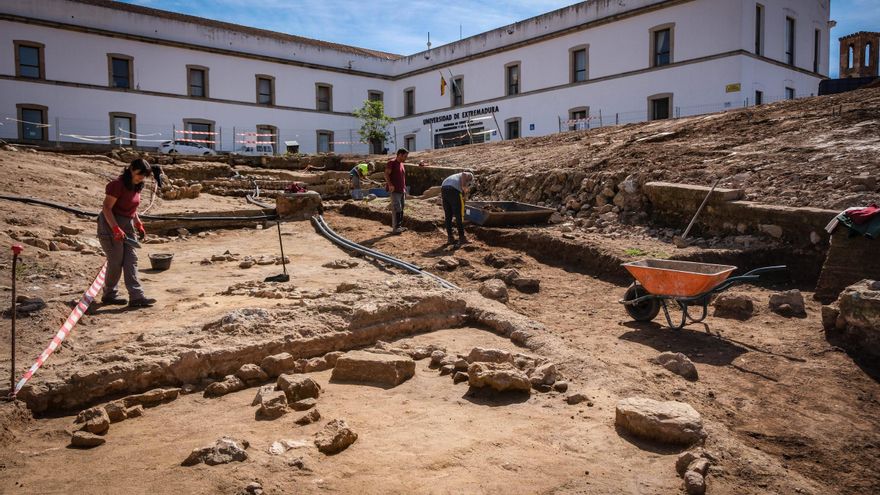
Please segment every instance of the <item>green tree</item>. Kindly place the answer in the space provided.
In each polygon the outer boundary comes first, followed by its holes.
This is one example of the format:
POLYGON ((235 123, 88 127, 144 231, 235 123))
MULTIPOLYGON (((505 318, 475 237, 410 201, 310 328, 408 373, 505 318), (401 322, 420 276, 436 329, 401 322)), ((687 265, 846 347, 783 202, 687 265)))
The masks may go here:
POLYGON ((362 125, 358 131, 362 143, 372 144, 376 142, 380 151, 383 144, 389 139, 388 126, 393 122, 392 118, 385 115, 383 101, 365 100, 362 107, 353 111, 353 115, 362 121, 362 125))

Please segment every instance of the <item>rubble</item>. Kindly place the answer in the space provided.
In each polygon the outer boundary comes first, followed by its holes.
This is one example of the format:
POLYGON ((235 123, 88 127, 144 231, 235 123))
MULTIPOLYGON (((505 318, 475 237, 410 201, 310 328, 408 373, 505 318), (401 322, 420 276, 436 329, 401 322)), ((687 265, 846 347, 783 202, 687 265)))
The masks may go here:
POLYGON ((103 444, 107 441, 104 437, 85 431, 77 431, 72 434, 70 446, 78 448, 92 448, 103 444))
POLYGON ((278 377, 276 389, 281 390, 286 394, 289 403, 300 401, 301 399, 313 398, 317 399, 320 395, 321 387, 312 377, 290 374, 283 374, 278 377))
POLYGON ((487 298, 499 301, 505 304, 508 300, 508 293, 506 285, 503 280, 497 279, 490 279, 482 283, 479 289, 480 294, 487 298))
POLYGON ((664 352, 659 355, 651 359, 650 361, 663 367, 671 372, 681 376, 691 381, 696 381, 698 378, 698 373, 693 363, 688 357, 681 353, 664 352))
POLYGON ((227 375, 223 380, 212 383, 205 389, 204 396, 208 398, 214 398, 238 391, 243 390, 246 386, 245 382, 236 376, 234 375, 227 375))
POLYGON ((101 435, 105 434, 109 429, 111 422, 110 418, 103 406, 98 406, 81 411, 77 416, 75 422, 79 429, 89 433, 101 435))
POLYGON ((727 293, 722 293, 717 296, 713 302, 715 310, 713 315, 716 317, 729 318, 741 320, 745 320, 751 317, 754 312, 754 304, 752 300, 749 296, 743 294, 727 293))
POLYGON ((790 317, 800 317, 806 315, 805 305, 803 297, 799 290, 795 289, 772 294, 771 293, 769 301, 769 306, 771 310, 783 316, 790 317))
POLYGON ((200 448, 193 449, 189 456, 180 464, 183 466, 191 466, 202 463, 212 466, 234 462, 242 462, 248 459, 248 455, 246 451, 250 443, 246 440, 229 438, 224 436, 219 439, 212 445, 200 448))
POLYGON ((531 383, 526 375, 509 363, 501 363, 475 362, 468 367, 469 386, 476 388, 488 387, 499 392, 510 391, 529 392, 531 388, 531 383))

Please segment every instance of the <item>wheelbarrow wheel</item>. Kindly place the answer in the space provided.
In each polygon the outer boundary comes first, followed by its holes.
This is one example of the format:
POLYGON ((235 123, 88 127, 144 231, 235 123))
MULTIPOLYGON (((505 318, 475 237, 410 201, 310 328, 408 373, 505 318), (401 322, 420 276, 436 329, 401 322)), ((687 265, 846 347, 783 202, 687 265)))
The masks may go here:
MULTIPOLYGON (((660 301, 654 297, 635 304, 625 306, 626 311, 634 320, 644 322, 653 320, 658 314, 660 310, 660 301)), ((640 285, 635 283, 627 289, 624 297, 624 301, 631 301, 650 294, 640 285)))

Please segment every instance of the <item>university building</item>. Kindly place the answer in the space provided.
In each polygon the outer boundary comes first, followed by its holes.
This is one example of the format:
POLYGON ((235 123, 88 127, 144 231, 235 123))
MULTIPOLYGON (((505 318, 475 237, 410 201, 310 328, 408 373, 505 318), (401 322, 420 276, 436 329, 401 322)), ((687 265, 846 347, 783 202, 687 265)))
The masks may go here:
POLYGON ((285 143, 297 142, 300 152, 368 152, 355 133, 360 124, 350 113, 368 99, 383 100, 386 113, 395 119, 389 143, 371 143, 372 151, 401 146, 416 150, 492 140, 544 135, 569 129, 690 115, 815 94, 829 67, 829 0, 590 0, 415 54, 403 56, 105 0, 0 0, 0 139, 51 144, 82 142, 152 147, 172 137, 198 141, 218 150, 231 151, 253 141, 272 141, 283 151, 285 143))

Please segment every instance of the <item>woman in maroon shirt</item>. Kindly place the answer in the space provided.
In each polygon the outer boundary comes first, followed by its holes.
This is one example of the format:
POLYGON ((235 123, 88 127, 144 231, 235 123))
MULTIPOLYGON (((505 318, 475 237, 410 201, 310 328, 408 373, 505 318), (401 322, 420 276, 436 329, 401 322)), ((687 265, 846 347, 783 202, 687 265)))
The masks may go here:
POLYGON ((136 213, 140 202, 140 192, 143 188, 145 178, 151 176, 151 167, 145 159, 136 159, 124 170, 121 176, 108 183, 105 189, 106 194, 101 212, 98 217, 98 238, 107 257, 107 267, 102 302, 107 305, 123 305, 127 302, 129 307, 134 308, 152 306, 157 300, 145 297, 138 277, 137 264, 138 259, 136 249, 126 241, 126 237, 134 238, 136 229, 141 237, 145 236, 144 226, 136 213), (124 275, 124 281, 130 300, 128 301, 118 296, 117 286, 121 275, 124 275))

